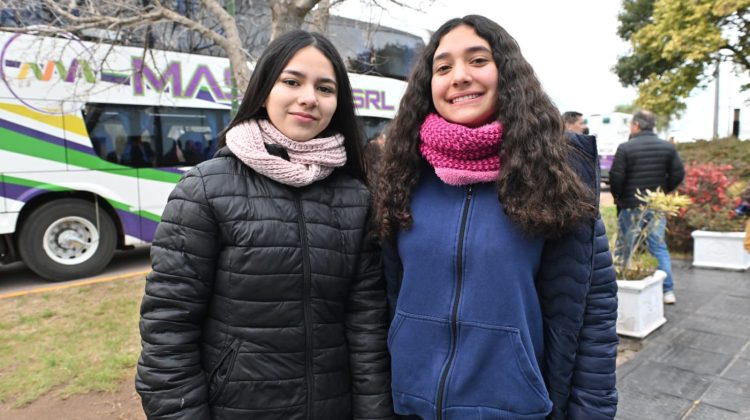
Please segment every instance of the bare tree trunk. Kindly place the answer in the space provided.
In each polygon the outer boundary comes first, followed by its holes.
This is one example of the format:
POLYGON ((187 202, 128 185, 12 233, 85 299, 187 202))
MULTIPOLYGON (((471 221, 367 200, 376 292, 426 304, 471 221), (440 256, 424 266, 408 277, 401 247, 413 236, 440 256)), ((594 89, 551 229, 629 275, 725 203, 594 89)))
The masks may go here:
POLYGON ((203 4, 209 9, 214 16, 216 16, 226 35, 227 45, 224 49, 230 62, 237 85, 241 98, 250 78, 250 72, 235 18, 229 14, 217 0, 202 0, 203 4))
POLYGON ((312 12, 312 25, 315 31, 325 34, 328 32, 328 25, 330 13, 331 4, 331 0, 321 0, 318 4, 316 8, 312 12))
POLYGON ((272 12, 272 26, 271 41, 282 34, 291 30, 301 28, 305 17, 310 11, 320 0, 269 0, 269 4, 272 12))

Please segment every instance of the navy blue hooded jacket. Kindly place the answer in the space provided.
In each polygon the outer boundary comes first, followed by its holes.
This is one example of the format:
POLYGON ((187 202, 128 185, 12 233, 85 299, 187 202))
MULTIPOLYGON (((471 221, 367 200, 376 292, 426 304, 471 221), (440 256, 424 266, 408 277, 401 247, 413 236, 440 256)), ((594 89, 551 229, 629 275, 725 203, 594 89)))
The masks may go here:
MULTIPOLYGON (((617 313, 616 283, 602 218, 584 222, 558 240, 528 237, 509 221, 498 201, 493 184, 479 184, 469 187, 451 187, 438 180, 430 167, 423 172, 410 200, 415 221, 411 229, 399 233, 396 247, 385 246, 384 255, 389 297, 394 315, 388 339, 392 357, 392 385, 395 410, 401 414, 417 414, 425 419, 613 419, 616 411, 615 367, 617 340, 615 329, 617 313)), ((576 150, 570 161, 581 179, 598 193, 599 182, 595 140, 589 136, 569 135, 576 150)))

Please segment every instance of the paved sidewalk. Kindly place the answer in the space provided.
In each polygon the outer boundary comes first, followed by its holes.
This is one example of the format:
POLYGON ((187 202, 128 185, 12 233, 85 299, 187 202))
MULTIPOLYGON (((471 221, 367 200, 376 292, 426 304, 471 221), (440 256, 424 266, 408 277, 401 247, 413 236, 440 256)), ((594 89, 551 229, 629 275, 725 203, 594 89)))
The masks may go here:
MULTIPOLYGON (((692 268, 687 262, 675 261, 673 269, 677 304, 665 308, 667 323, 640 343, 642 347, 632 360, 621 365, 617 370, 619 399, 617 419, 628 420, 632 419, 657 420, 681 419, 742 420, 750 419, 750 272, 743 273, 692 268)), ((621 345, 634 344, 626 338, 621 345)))

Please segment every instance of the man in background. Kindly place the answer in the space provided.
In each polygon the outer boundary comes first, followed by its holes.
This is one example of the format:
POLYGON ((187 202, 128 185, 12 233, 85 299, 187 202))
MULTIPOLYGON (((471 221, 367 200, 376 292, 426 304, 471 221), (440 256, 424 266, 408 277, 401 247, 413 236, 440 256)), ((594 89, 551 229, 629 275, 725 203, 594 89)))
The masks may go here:
POLYGON ((571 132, 579 134, 588 134, 586 125, 583 118, 583 114, 575 111, 566 111, 562 116, 565 126, 565 131, 571 132))
MULTIPOLYGON (((674 191, 683 180, 685 175, 683 165, 674 145, 657 137, 654 132, 655 124, 655 116, 651 111, 642 110, 635 113, 630 124, 631 138, 618 146, 609 175, 611 192, 618 210, 618 237, 625 239, 619 240, 615 252, 616 256, 627 260, 630 256, 631 249, 635 241, 635 236, 642 226, 633 226, 634 222, 640 219, 640 201, 635 196, 637 191, 645 192, 646 189, 653 191, 659 188, 666 193, 674 191)), ((673 282, 670 255, 665 240, 666 220, 663 216, 656 223, 655 228, 648 234, 647 241, 649 251, 657 260, 659 269, 668 274, 663 284, 664 296, 664 304, 674 304, 676 299, 673 289, 673 282)), ((646 214, 643 219, 645 224, 654 215, 646 214)))

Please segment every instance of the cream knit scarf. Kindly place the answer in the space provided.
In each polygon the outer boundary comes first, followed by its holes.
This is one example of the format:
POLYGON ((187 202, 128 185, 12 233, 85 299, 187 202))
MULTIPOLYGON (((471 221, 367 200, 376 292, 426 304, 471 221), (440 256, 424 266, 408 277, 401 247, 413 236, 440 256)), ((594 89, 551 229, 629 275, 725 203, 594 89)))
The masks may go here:
POLYGON ((333 172, 334 168, 343 166, 346 162, 346 152, 344 146, 344 137, 338 133, 330 137, 321 137, 302 142, 291 140, 279 131, 268 120, 248 120, 237 125, 229 130, 226 134, 226 145, 238 158, 255 171, 274 180, 284 184, 296 187, 302 187, 327 177, 333 172), (263 144, 275 144, 284 148, 288 152, 289 160, 269 154, 263 144))

